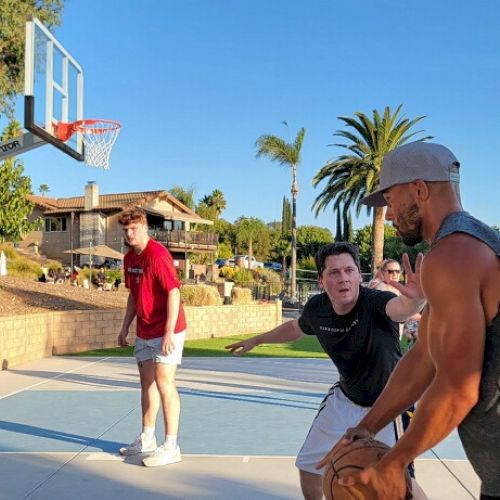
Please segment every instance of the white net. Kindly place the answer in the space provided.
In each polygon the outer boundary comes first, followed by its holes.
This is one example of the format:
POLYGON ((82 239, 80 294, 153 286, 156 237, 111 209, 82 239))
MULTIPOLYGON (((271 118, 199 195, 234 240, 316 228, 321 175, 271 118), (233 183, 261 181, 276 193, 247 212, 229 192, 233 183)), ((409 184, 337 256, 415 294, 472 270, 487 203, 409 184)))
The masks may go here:
POLYGON ((82 138, 84 145, 84 161, 87 165, 105 169, 109 169, 109 160, 111 151, 116 140, 121 126, 118 122, 109 120, 82 120, 75 129, 82 134, 82 138))

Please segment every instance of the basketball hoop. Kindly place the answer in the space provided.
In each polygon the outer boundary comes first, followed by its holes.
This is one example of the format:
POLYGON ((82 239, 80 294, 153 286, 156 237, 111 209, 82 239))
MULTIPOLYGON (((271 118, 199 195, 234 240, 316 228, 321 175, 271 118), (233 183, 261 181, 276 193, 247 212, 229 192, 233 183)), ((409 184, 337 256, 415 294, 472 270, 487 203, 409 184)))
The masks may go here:
POLYGON ((54 125, 54 135, 59 139, 64 142, 70 139, 75 132, 80 133, 84 146, 84 161, 87 165, 105 169, 109 169, 109 160, 110 154, 121 127, 120 123, 116 121, 103 119, 89 119, 87 120, 81 120, 70 123, 64 123, 60 122, 54 125))

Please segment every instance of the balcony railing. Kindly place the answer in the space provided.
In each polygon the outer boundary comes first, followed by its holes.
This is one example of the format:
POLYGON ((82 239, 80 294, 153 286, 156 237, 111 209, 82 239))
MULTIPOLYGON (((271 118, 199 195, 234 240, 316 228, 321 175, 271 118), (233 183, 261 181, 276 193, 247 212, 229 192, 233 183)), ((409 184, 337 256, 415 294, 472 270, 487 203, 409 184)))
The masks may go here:
POLYGON ((176 246, 193 246, 213 247, 218 245, 218 234, 214 233, 200 232, 194 231, 174 230, 154 229, 149 231, 150 235, 159 242, 167 245, 176 246))

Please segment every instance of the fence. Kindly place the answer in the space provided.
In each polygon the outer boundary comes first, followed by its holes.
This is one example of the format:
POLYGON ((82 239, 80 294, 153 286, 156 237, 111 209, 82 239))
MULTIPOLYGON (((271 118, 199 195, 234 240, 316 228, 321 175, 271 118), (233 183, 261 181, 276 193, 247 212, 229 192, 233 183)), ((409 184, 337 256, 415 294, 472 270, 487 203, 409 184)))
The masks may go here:
MULTIPOLYGON (((274 282, 266 283, 244 282, 235 283, 235 286, 251 289, 253 299, 258 300, 272 300, 270 299, 278 298, 286 303, 291 301, 292 294, 290 282, 274 282)), ((296 282, 296 301, 303 306, 310 296, 321 291, 318 282, 315 280, 302 280, 296 282)))

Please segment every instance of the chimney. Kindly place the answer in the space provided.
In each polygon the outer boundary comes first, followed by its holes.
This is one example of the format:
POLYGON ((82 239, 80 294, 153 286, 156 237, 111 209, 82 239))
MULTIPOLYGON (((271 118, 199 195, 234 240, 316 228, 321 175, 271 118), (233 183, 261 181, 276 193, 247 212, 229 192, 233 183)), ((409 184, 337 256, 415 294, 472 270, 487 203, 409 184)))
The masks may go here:
POLYGON ((99 189, 97 183, 94 181, 89 181, 85 187, 85 195, 84 210, 89 211, 93 209, 99 205, 99 189))

